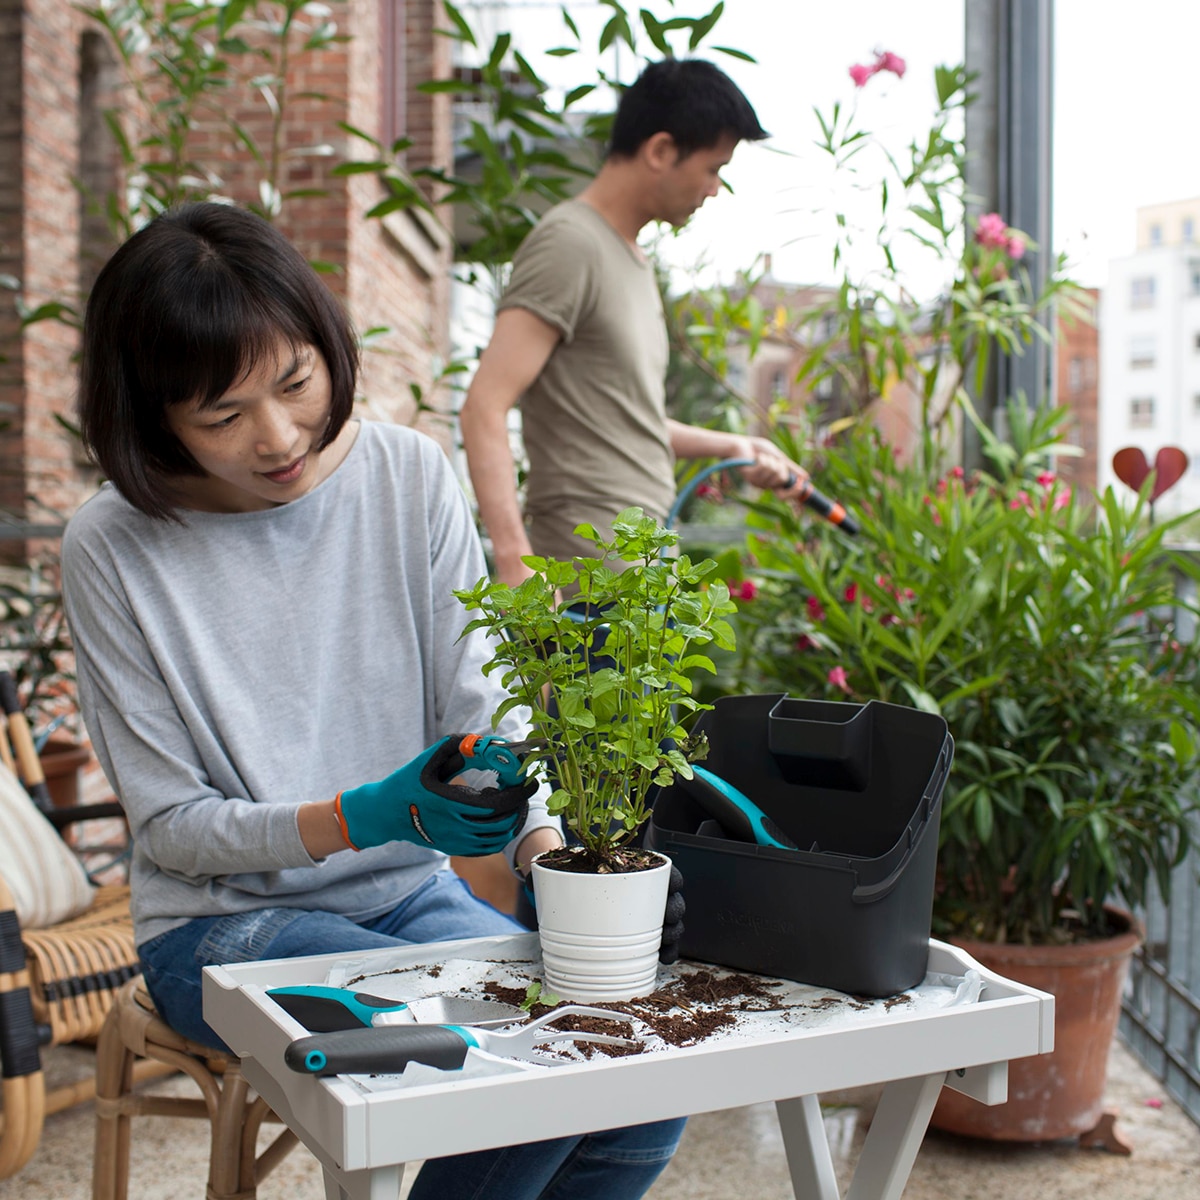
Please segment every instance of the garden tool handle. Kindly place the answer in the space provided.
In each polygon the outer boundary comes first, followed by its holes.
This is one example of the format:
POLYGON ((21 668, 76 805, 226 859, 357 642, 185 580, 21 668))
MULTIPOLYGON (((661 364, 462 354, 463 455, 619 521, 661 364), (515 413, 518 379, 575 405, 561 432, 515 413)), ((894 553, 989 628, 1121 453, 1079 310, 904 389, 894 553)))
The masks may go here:
MULTIPOLYGON (((854 517, 839 503, 826 496, 815 487, 810 480, 805 480, 798 498, 805 505, 850 535, 857 535, 860 531, 860 527, 854 517)), ((793 474, 787 486, 795 486, 796 480, 793 474)))
POLYGON ((800 848, 781 828, 735 786, 697 764, 692 764, 693 776, 691 780, 679 776, 677 783, 735 838, 758 845, 794 850, 800 848))
POLYGON ((373 1026, 374 1017, 382 1013, 400 1013, 408 1011, 409 1007, 406 1003, 344 988, 326 985, 296 985, 269 989, 266 994, 309 1030, 315 1033, 373 1026))
POLYGON ((445 1070, 461 1069, 470 1048, 480 1044, 465 1027, 450 1025, 408 1025, 350 1029, 321 1033, 292 1041, 285 1051, 284 1061, 295 1072, 323 1077, 338 1074, 400 1073, 414 1061, 445 1070))
POLYGON ((9 671, 0 671, 0 704, 7 717, 8 736, 11 741, 17 772, 26 790, 42 810, 49 811, 53 806, 45 779, 45 775, 37 752, 29 725, 21 706, 15 680, 9 671))
MULTIPOLYGON (((812 484, 811 480, 807 480, 803 491, 797 498, 805 505, 849 534, 856 535, 861 531, 856 519, 839 503, 824 495, 812 484)), ((722 470, 753 465, 754 459, 734 458, 713 463, 699 471, 678 494, 667 517, 666 524, 668 528, 673 527, 683 505, 698 485, 710 475, 722 470)), ((793 473, 786 485, 789 488, 795 486, 797 480, 793 473)))
POLYGON ((525 769, 522 751, 527 752, 530 747, 529 743, 513 743, 501 736, 469 734, 461 739, 459 748, 464 760, 464 766, 493 771, 502 787, 514 787, 525 781, 525 769))

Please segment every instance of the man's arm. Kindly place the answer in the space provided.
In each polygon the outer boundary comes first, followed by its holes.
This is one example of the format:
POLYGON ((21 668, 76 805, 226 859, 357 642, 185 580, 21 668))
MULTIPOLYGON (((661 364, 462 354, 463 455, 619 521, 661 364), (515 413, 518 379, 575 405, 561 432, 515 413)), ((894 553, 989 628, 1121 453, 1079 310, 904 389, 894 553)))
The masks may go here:
POLYGON ((783 498, 798 497, 808 475, 804 468, 791 460, 776 446, 764 437, 740 435, 688 425, 668 419, 669 436, 672 449, 678 458, 753 459, 752 465, 739 468, 745 479, 754 486, 772 489, 783 498))
POLYGON ((499 313, 490 342, 482 356, 460 414, 460 426, 471 478, 481 516, 492 542, 498 579, 514 586, 531 574, 520 559, 531 552, 517 493, 515 468, 508 440, 507 414, 537 378, 560 340, 559 330, 527 310, 512 307, 499 313))

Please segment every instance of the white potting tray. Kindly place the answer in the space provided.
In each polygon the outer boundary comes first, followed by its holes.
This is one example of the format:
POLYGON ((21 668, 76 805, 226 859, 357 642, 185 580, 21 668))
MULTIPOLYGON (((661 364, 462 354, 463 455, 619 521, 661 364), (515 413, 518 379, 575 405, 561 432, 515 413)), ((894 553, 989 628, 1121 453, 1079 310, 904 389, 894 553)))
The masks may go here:
MULTIPOLYGON (((630 1057, 584 1059, 549 1068, 472 1052, 462 1071, 446 1072, 414 1064, 404 1075, 313 1077, 295 1073, 283 1064, 286 1045, 308 1032, 266 995, 267 988, 327 982, 406 1000, 430 994, 481 995, 485 981, 519 987, 540 974, 536 934, 206 968, 204 982, 204 1019, 242 1059, 246 1078, 323 1163, 329 1196, 395 1200, 406 1161, 776 1100, 797 1195, 827 1200, 839 1196, 816 1098, 822 1092, 888 1082, 847 1198, 899 1198, 943 1081, 989 1104, 1005 1099, 1008 1059, 1046 1052, 1053 1047, 1053 998, 989 972, 960 950, 931 941, 928 977, 921 986, 890 1000, 864 1000, 784 981, 767 981, 773 1011, 739 1013, 736 1025, 691 1046, 671 1046, 646 1031, 646 1052, 630 1057)), ((722 969, 684 962, 661 971, 660 986, 680 972, 722 969)))

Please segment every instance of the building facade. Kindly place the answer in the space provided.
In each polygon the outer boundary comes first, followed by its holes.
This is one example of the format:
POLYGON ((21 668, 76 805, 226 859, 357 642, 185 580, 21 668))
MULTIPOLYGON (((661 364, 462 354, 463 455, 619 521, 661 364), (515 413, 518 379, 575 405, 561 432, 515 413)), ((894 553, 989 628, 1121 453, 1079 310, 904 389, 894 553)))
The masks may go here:
POLYGON ((1095 319, 1100 293, 1094 289, 1084 289, 1084 298, 1094 316, 1092 320, 1058 320, 1054 357, 1054 403, 1070 411, 1071 417, 1064 430, 1066 442, 1082 451, 1078 456, 1061 456, 1056 463, 1056 471, 1067 483, 1095 492, 1099 476, 1099 333, 1095 319))
MULTIPOLYGON (((407 135, 406 168, 452 166, 450 99, 417 91, 419 83, 450 76, 451 42, 433 32, 442 10, 437 0, 342 0, 327 6, 339 37, 307 52, 301 35, 293 47, 283 86, 262 87, 262 59, 230 54, 231 74, 218 106, 197 107, 188 129, 188 155, 212 173, 211 191, 243 204, 263 201, 264 165, 235 130, 278 159, 278 225, 309 259, 324 264, 329 287, 346 302, 356 328, 371 331, 360 388, 364 413, 386 420, 413 420, 415 383, 426 401, 448 347, 449 270, 453 248, 445 212, 411 209, 368 220, 364 214, 386 194, 376 174, 334 174, 339 161, 377 158, 376 150, 347 131, 349 125, 386 143, 407 135), (272 123, 272 107, 287 91, 287 118, 277 130, 272 123)), ((0 0, 0 283, 0 478, 0 506, 8 520, 45 521, 48 511, 68 516, 99 483, 71 432, 79 336, 72 317, 23 322, 21 315, 49 305, 81 312, 91 280, 118 240, 103 215, 106 204, 121 206, 135 166, 113 136, 108 113, 119 112, 136 157, 154 155, 136 142, 154 131, 155 77, 140 95, 106 31, 76 6, 55 0, 0 0)), ((272 36, 248 22, 237 32, 252 42, 272 36)), ((427 430, 448 442, 448 423, 434 421, 427 430)), ((301 12, 298 22, 321 19, 301 12)))
POLYGON ((1127 446, 1140 447, 1152 466, 1159 448, 1177 446, 1190 458, 1185 478, 1158 500, 1156 510, 1165 516, 1200 508, 1200 199, 1150 206, 1137 210, 1138 239, 1135 253, 1112 261, 1100 308, 1099 486, 1116 481, 1111 461, 1116 451, 1127 446))

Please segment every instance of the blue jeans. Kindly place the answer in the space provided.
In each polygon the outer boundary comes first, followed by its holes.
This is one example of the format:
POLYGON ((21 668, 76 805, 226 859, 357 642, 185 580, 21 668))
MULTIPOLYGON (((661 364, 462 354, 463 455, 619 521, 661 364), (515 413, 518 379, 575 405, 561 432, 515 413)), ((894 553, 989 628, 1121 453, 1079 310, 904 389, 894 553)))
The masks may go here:
MULTIPOLYGON (((228 1049, 202 1019, 200 970, 205 966, 344 951, 353 952, 469 937, 526 932, 516 921, 473 896, 463 881, 450 870, 440 871, 388 913, 363 924, 329 913, 275 907, 223 917, 199 918, 156 937, 139 947, 147 987, 163 1019, 180 1034, 207 1045, 228 1049)), ((418 1174, 409 1200, 635 1200, 645 1194, 675 1152, 685 1121, 680 1119, 428 1160, 418 1174)))

